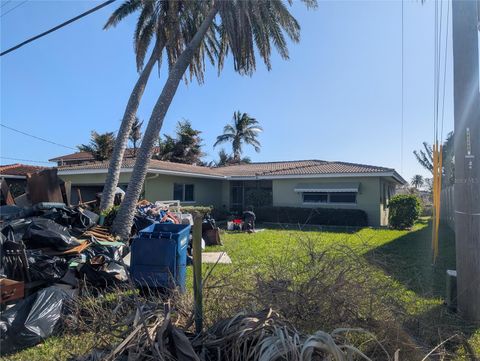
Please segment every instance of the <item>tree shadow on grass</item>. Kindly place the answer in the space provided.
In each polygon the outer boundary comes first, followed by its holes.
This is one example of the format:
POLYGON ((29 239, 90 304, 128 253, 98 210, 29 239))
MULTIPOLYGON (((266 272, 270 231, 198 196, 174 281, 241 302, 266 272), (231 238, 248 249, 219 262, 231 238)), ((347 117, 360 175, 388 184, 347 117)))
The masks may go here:
MULTIPOLYGON (((419 222, 427 226, 408 233, 388 243, 367 252, 365 256, 369 262, 380 268, 407 289, 413 291, 416 295, 426 299, 437 298, 445 299, 446 291, 446 269, 455 269, 455 236, 452 230, 446 225, 441 225, 439 231, 439 254, 434 264, 431 244, 432 232, 432 225, 427 219, 419 222)), ((417 314, 407 316, 404 326, 413 336, 428 348, 436 345, 455 334, 460 335, 445 344, 444 352, 456 353, 463 348, 462 337, 467 340, 480 326, 469 323, 451 311, 443 304, 436 305, 427 306, 426 310, 417 314)), ((447 360, 457 359, 454 354, 445 355, 447 360)), ((469 352, 459 351, 465 355, 469 352)), ((473 351, 478 353, 479 349, 473 351)))
POLYGON ((440 225, 439 236, 439 254, 434 264, 431 242, 432 234, 432 228, 431 223, 426 220, 422 220, 419 222, 424 224, 428 223, 428 226, 415 231, 410 232, 388 243, 369 251, 365 255, 368 260, 375 265, 380 267, 389 275, 399 282, 408 289, 413 291, 418 295, 424 297, 444 297, 446 284, 446 269, 455 269, 455 237, 453 232, 445 225, 440 225))

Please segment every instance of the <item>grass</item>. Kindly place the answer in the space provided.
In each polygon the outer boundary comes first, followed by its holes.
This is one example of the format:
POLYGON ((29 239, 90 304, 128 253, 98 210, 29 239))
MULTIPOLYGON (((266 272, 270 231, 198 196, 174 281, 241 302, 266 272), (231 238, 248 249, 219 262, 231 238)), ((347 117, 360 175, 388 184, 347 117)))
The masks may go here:
MULTIPOLYGON (((211 266, 204 266, 204 274, 212 273, 207 284, 218 293, 218 298, 212 302, 206 294, 206 314, 210 308, 217 318, 222 317, 230 312, 227 305, 230 299, 237 296, 228 294, 228 287, 223 287, 222 282, 228 281, 231 287, 254 289, 255 275, 264 275, 266 280, 276 267, 288 269, 295 266, 303 256, 301 252, 301 245, 307 241, 319 251, 333 249, 340 244, 346 245, 367 264, 369 277, 377 284, 385 285, 390 297, 399 301, 406 311, 401 316, 404 328, 424 350, 430 349, 438 343, 456 333, 466 335, 476 353, 480 355, 480 329, 466 323, 457 316, 447 311, 442 299, 445 288, 445 270, 455 268, 454 234, 446 228, 440 230, 440 251, 438 259, 432 265, 432 254, 430 248, 431 228, 427 220, 423 219, 410 231, 365 228, 354 232, 305 230, 301 231, 292 229, 269 229, 253 234, 227 232, 222 235, 223 246, 207 247, 207 251, 226 251, 234 263, 230 265, 218 265, 212 270, 211 266), (214 306, 208 303, 218 302, 214 306)), ((91 345, 91 335, 83 335, 54 337, 38 346, 1 360, 49 360, 54 359, 65 360, 68 352, 81 353, 91 345), (76 349, 66 346, 74 344, 76 349)), ((464 352, 460 348, 451 359, 467 360, 464 352)), ((236 301, 248 308, 249 297, 236 301)), ((188 283, 191 290, 191 268, 188 268, 188 283)), ((318 329, 319 325, 312 320, 310 329, 318 329)))

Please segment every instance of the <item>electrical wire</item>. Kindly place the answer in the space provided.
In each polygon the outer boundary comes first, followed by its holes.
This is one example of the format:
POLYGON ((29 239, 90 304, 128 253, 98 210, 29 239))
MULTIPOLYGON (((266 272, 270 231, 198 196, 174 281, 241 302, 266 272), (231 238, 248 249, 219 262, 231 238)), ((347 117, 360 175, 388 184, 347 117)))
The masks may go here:
POLYGON ((17 161, 27 162, 38 163, 49 164, 53 162, 43 161, 34 160, 24 159, 15 158, 0 156, 0 159, 12 160, 17 161))
POLYGON ((7 4, 11 2, 11 0, 6 0, 8 1, 3 2, 0 7, 0 9, 3 9, 7 4))
POLYGON ((444 58, 444 62, 443 83, 442 108, 441 113, 442 113, 441 124, 441 139, 443 139, 444 128, 445 106, 445 101, 446 79, 447 62, 448 58, 448 46, 449 26, 450 4, 450 0, 447 0, 447 4, 446 33, 445 39, 444 58))
POLYGON ((78 150, 76 148, 68 146, 61 144, 33 135, 19 130, 5 125, 4 124, 0 124, 1 127, 11 130, 24 135, 27 136, 52 144, 69 149, 76 150, 78 150))
MULTIPOLYGON (((1 56, 5 55, 31 42, 49 34, 84 17, 116 1, 117 0, 108 0, 93 8, 79 15, 60 24, 44 32, 26 40, 25 41, 10 48, 5 51, 1 52, 0 55, 1 56)), ((29 0, 25 0, 25 2, 27 1, 29 0)))
POLYGON ((401 0, 401 165, 400 169, 403 174, 404 156, 404 0, 401 0))
POLYGON ((6 15, 19 7, 27 2, 29 0, 25 0, 23 1, 17 5, 12 8, 8 10, 4 13, 0 15, 0 17, 4 17, 6 15))

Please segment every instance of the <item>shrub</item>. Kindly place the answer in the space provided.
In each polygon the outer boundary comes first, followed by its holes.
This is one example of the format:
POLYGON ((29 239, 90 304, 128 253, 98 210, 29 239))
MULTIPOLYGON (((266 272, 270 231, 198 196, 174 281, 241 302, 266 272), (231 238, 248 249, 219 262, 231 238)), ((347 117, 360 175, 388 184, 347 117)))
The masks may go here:
POLYGON ((404 194, 400 195, 396 195, 390 199, 388 206, 389 210, 389 222, 391 227, 397 229, 404 229, 411 228, 418 219, 421 212, 421 205, 420 201, 418 197, 414 195, 404 194))
POLYGON ((281 223, 294 223, 318 225, 341 226, 352 226, 363 227, 368 225, 368 220, 367 215, 363 210, 353 209, 316 208, 284 207, 276 207, 270 206, 268 207, 263 207, 255 208, 255 211, 258 221, 281 223))

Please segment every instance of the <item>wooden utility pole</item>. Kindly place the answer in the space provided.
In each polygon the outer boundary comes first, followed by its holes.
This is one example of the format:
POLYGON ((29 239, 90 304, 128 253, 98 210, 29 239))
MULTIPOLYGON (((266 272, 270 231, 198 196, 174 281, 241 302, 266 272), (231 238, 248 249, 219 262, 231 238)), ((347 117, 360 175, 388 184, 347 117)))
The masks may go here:
POLYGON ((479 72, 479 42, 480 0, 452 0, 453 45, 454 81, 455 154, 455 179, 454 194, 457 281, 457 303, 460 314, 471 321, 480 321, 480 95, 479 72))
POLYGON ((202 273, 202 251, 201 247, 202 239, 202 222, 203 218, 201 214, 197 213, 194 213, 194 224, 192 237, 193 251, 193 276, 194 298, 195 307, 194 312, 194 316, 196 333, 199 334, 203 328, 203 296, 202 273))

